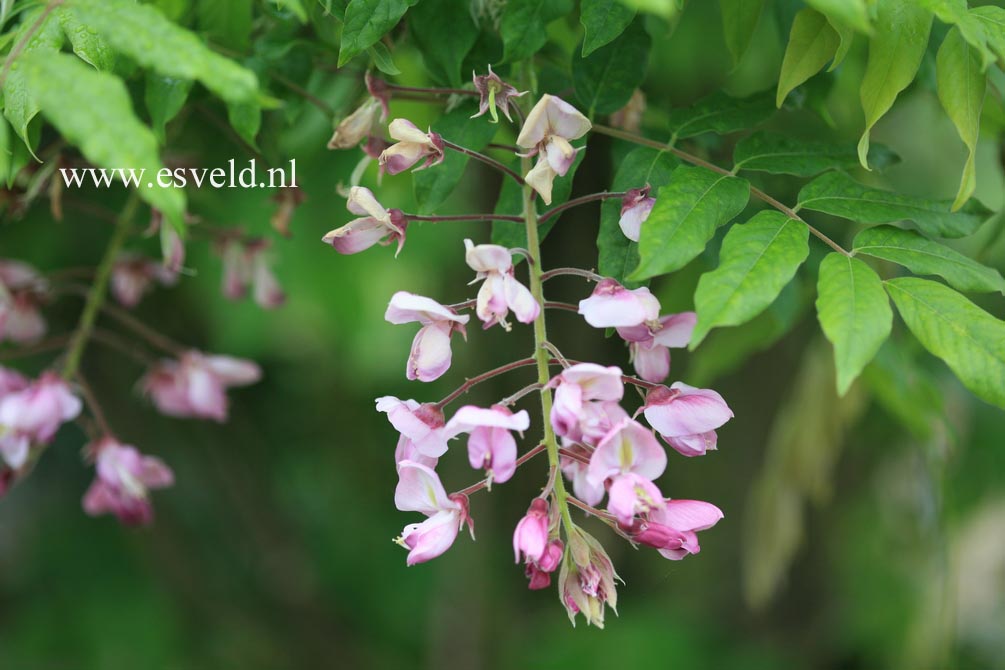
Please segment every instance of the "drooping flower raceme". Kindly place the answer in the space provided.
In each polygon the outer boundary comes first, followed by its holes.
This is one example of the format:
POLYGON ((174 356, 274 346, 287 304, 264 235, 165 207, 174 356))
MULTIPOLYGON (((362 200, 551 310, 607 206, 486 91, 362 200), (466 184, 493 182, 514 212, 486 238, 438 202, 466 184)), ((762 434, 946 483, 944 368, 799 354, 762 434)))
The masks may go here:
POLYGON ((660 304, 647 287, 642 287, 632 290, 627 289, 614 279, 607 278, 598 282, 591 295, 579 302, 579 312, 591 326, 599 328, 636 326, 656 321, 659 316, 660 304))
POLYGON ((485 409, 469 405, 460 408, 446 425, 446 433, 451 436, 463 433, 469 433, 468 446, 469 462, 474 469, 485 468, 489 481, 503 483, 511 478, 516 469, 517 445, 511 431, 521 432, 529 428, 530 420, 526 410, 521 410, 515 414, 505 406, 497 405, 489 409, 485 409))
POLYGON ((454 310, 444 306, 429 298, 402 291, 393 294, 385 314, 385 319, 392 324, 403 324, 417 322, 423 325, 414 338, 406 369, 406 376, 409 380, 432 381, 440 377, 450 367, 452 355, 450 344, 452 334, 456 331, 466 338, 465 324, 469 321, 469 316, 457 314, 454 310))
POLYGON ((141 454, 135 447, 121 443, 111 437, 106 436, 91 446, 90 451, 95 455, 96 477, 84 496, 82 504, 86 513, 93 516, 109 513, 114 514, 124 525, 146 525, 153 520, 153 510, 149 497, 149 490, 168 487, 174 483, 173 471, 158 458, 141 454))
POLYGON ((154 366, 140 381, 140 387, 152 400, 161 413, 174 417, 210 419, 220 422, 226 421, 228 412, 227 388, 252 384, 261 379, 261 370, 255 362, 223 355, 209 355, 193 350, 183 354, 176 360, 168 359, 154 366))
POLYGON ((65 381, 49 371, 35 381, 24 385, 24 379, 6 372, 4 383, 9 390, 0 395, 0 454, 11 468, 18 469, 26 462, 31 445, 44 445, 51 441, 62 424, 76 418, 82 409, 82 403, 65 381))
POLYGON ((444 553, 453 543, 461 527, 467 522, 473 535, 473 526, 468 513, 467 499, 463 496, 448 497, 438 476, 431 467, 407 460, 398 464, 399 481, 395 493, 395 503, 398 510, 420 512, 428 517, 425 522, 409 524, 395 541, 409 550, 406 562, 409 566, 428 561, 444 553))
POLYGON ((326 243, 331 244, 340 254, 355 254, 378 244, 386 245, 396 241, 397 247, 396 255, 400 252, 405 241, 405 230, 408 223, 400 209, 385 209, 376 199, 371 191, 364 187, 354 186, 350 190, 346 208, 352 213, 361 216, 341 227, 327 233, 322 239, 326 243))
POLYGON ((680 382, 676 382, 669 387, 661 386, 648 391, 643 410, 646 419, 671 447, 686 456, 704 455, 707 450, 716 450, 717 436, 715 431, 733 417, 733 413, 720 394, 712 390, 692 387, 680 382))
POLYGON ((553 183, 556 176, 565 176, 575 160, 577 154, 582 148, 576 149, 569 142, 586 134, 592 126, 589 120, 571 105, 559 98, 551 95, 544 95, 529 113, 517 139, 517 145, 526 150, 525 156, 538 156, 538 161, 525 177, 526 182, 540 194, 545 204, 551 204, 553 183))
POLYGON ((639 376, 646 381, 656 383, 663 382, 669 374, 671 359, 669 348, 684 348, 689 344, 696 321, 696 312, 685 312, 677 314, 663 315, 658 321, 645 323, 634 326, 617 328, 618 334, 629 344, 630 358, 639 376))
POLYGON ((508 331, 510 327, 506 318, 511 309, 520 323, 532 323, 540 312, 540 306, 526 287, 515 279, 511 255, 509 250, 502 246, 489 244, 474 245, 471 240, 465 239, 467 265, 478 273, 473 283, 484 279, 477 296, 476 313, 486 329, 498 323, 508 331))
POLYGON ((394 175, 409 169, 418 162, 423 161, 416 170, 428 168, 443 161, 444 157, 444 147, 442 139, 436 132, 423 132, 408 120, 399 118, 392 121, 388 129, 390 136, 398 141, 380 153, 379 162, 382 171, 394 175))

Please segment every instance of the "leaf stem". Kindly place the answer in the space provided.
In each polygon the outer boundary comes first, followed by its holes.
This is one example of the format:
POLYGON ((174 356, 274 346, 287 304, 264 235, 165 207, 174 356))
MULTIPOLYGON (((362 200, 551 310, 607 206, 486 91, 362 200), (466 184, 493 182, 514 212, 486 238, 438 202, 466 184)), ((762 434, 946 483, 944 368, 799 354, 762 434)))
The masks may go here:
MULTIPOLYGON (((722 175, 733 176, 732 172, 668 144, 653 140, 613 128, 601 125, 594 125, 592 130, 605 135, 663 151, 668 151, 682 160, 693 165, 704 168, 722 175)), ((754 186, 749 184, 750 195, 783 213, 790 218, 799 221, 805 225, 811 233, 838 253, 851 258, 850 253, 822 232, 807 222, 792 209, 754 186)))
POLYGON ((523 186, 525 182, 522 176, 499 161, 480 153, 456 144, 445 139, 441 138, 445 147, 476 159, 513 178, 519 184, 523 186))

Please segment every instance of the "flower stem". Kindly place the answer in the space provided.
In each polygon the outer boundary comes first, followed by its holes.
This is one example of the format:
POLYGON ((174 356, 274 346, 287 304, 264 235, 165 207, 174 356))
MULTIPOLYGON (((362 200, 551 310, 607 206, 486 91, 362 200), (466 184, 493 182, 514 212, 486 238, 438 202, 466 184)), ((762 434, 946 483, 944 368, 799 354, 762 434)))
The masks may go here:
POLYGON ((479 96, 478 92, 472 89, 437 88, 404 86, 384 81, 384 84, 389 90, 410 93, 421 93, 437 95, 464 95, 479 96))
POLYGON ((549 219, 565 210, 579 205, 601 200, 617 198, 622 198, 627 194, 624 192, 599 192, 597 193, 589 194, 575 198, 542 213, 539 218, 539 223, 543 223, 549 219))
POLYGON ((499 161, 478 152, 453 143, 445 139, 441 138, 444 146, 445 147, 476 159, 513 178, 516 182, 522 186, 524 185, 524 180, 522 176, 499 161))
MULTIPOLYGON (((515 462, 515 467, 518 468, 538 454, 545 450, 546 445, 542 444, 538 444, 521 456, 515 462)), ((490 479, 486 478, 466 488, 456 492, 454 495, 468 495, 488 487, 490 479)))
POLYGON ((410 221, 433 222, 474 221, 500 221, 523 222, 523 217, 514 215, 491 214, 487 213, 485 214, 441 215, 425 215, 405 214, 405 218, 410 221))
POLYGON ((132 221, 140 202, 138 195, 134 190, 130 195, 117 221, 104 255, 97 269, 93 283, 88 291, 85 303, 76 329, 70 342, 62 372, 62 377, 67 380, 74 378, 79 370, 80 362, 99 312, 106 298, 108 286, 115 261, 129 234, 132 221))
POLYGON ((604 277, 594 272, 578 268, 556 268, 543 273, 542 276, 542 281, 547 281, 553 277, 566 275, 583 277, 591 281, 598 282, 604 279, 604 277))

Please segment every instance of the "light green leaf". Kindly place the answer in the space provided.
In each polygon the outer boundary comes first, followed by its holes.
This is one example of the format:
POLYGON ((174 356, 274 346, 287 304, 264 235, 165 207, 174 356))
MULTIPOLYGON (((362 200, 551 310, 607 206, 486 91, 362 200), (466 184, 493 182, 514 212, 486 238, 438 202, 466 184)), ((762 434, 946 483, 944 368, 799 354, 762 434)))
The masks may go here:
POLYGON ((1005 293, 1005 281, 998 271, 983 265, 950 248, 922 236, 915 232, 889 226, 879 226, 864 230, 856 236, 853 246, 854 251, 900 264, 915 273, 941 276, 950 284, 959 290, 980 292, 995 291, 1005 293))
POLYGON ((731 55, 734 66, 739 62, 748 48, 759 19, 765 4, 765 0, 719 0, 726 46, 731 55))
POLYGON ((826 15, 831 26, 838 35, 839 39, 839 45, 831 63, 827 71, 830 72, 836 69, 844 60, 850 50, 855 38, 855 29, 832 15, 826 15))
POLYGON ((478 30, 472 21, 469 0, 422 0, 408 15, 410 33, 418 45, 427 68, 436 79, 458 89, 471 73, 461 73, 461 64, 478 39, 478 30))
POLYGON ((98 31, 114 49, 128 56, 144 67, 148 67, 165 76, 181 79, 196 80, 227 102, 238 103, 254 102, 259 94, 257 78, 253 72, 209 49, 195 34, 172 23, 154 7, 135 3, 130 0, 67 0, 66 6, 71 9, 82 23, 98 31))
MULTIPOLYGON (((619 225, 621 205, 621 199, 606 200, 601 207, 600 226, 598 234, 598 271, 606 277, 611 277, 623 284, 633 287, 626 277, 639 263, 638 243, 626 238, 619 225)), ((672 172, 679 162, 671 153, 646 147, 640 147, 633 150, 620 162, 611 187, 611 191, 620 192, 649 185, 653 188, 651 196, 658 196, 658 189, 668 183, 672 172)))
POLYGON ((256 137, 261 126, 262 114, 262 107, 254 102, 245 104, 227 104, 228 122, 243 140, 252 147, 257 148, 256 137))
POLYGON ((661 189, 650 215, 642 228, 639 244, 641 261, 629 278, 637 281, 678 270, 701 253, 718 228, 731 220, 743 210, 749 199, 749 184, 745 180, 728 175, 723 175, 698 167, 682 166, 673 171, 669 183, 661 189))
POLYGON ((976 186, 976 170, 975 161, 981 114, 988 80, 982 70, 978 52, 965 41, 958 27, 954 27, 947 35, 938 52, 937 59, 937 79, 939 100, 956 127, 957 131, 968 149, 968 157, 964 167, 958 192, 952 208, 957 211, 972 195, 976 186))
MULTIPOLYGON (((29 92, 22 67, 19 61, 13 61, 3 84, 4 114, 14 130, 33 154, 33 146, 29 132, 29 125, 39 111, 39 106, 29 92)), ((19 60, 35 52, 57 52, 63 44, 63 34, 57 18, 49 14, 25 44, 19 60)), ((39 9, 26 15, 14 38, 14 42, 19 44, 38 19, 43 10, 39 9)))
POLYGON ((409 9, 418 0, 351 0, 346 7, 338 61, 338 67, 342 66, 374 44, 395 27, 409 9))
POLYGON ((383 42, 378 41, 367 49, 373 59, 374 63, 379 70, 384 73, 392 76, 401 74, 400 69, 394 64, 392 56, 389 50, 383 42))
POLYGON ((145 96, 145 104, 151 119, 152 129, 162 145, 165 141, 165 125, 174 118, 184 105, 192 85, 192 80, 177 79, 160 75, 154 72, 149 72, 146 77, 145 96))
POLYGON ((868 61, 860 90, 861 103, 865 113, 866 125, 859 144, 859 155, 861 164, 868 169, 867 158, 870 132, 874 125, 891 108, 899 93, 913 81, 925 52, 933 18, 929 10, 919 7, 914 0, 878 0, 875 32, 870 40, 868 61))
POLYGON ((116 62, 116 55, 105 39, 79 21, 74 13, 61 6, 54 10, 64 33, 69 40, 74 53, 83 60, 100 70, 109 71, 113 70, 116 62))
POLYGON ((161 212, 179 230, 183 229, 184 193, 181 189, 161 188, 157 183, 156 175, 163 167, 158 155, 156 139, 151 131, 138 120, 133 112, 129 93, 120 79, 92 68, 75 57, 56 53, 37 52, 23 57, 21 63, 27 84, 42 113, 67 141, 75 145, 92 164, 108 169, 123 168, 146 171, 144 178, 149 183, 140 185, 137 191, 140 197, 161 212), (93 104, 100 99, 100 105, 93 104))
MULTIPOLYGON (((307 23, 309 16, 302 0, 274 0, 278 7, 287 9, 293 13, 301 23, 307 23)), ((329 9, 329 14, 331 13, 329 9)))
POLYGON ((980 69, 983 71, 995 61, 995 56, 988 43, 988 34, 984 20, 969 9, 967 0, 920 0, 920 4, 931 10, 940 21, 952 25, 960 31, 962 39, 978 52, 981 63, 980 69))
POLYGON ((644 29, 642 20, 636 20, 621 36, 584 58, 574 52, 572 62, 572 77, 577 97, 590 117, 612 113, 627 104, 636 88, 642 84, 648 69, 650 38, 644 29))
POLYGON ((503 40, 504 54, 503 61, 510 63, 526 59, 532 56, 544 46, 547 41, 546 26, 551 22, 571 12, 573 8, 572 0, 507 0, 500 22, 500 34, 503 40))
POLYGON ((200 31, 206 33, 211 41, 222 45, 228 48, 242 51, 248 48, 252 24, 252 0, 214 0, 210 2, 199 2, 196 6, 196 23, 200 31))
POLYGON ((651 13, 660 16, 669 22, 673 20, 680 14, 684 7, 686 0, 620 0, 624 5, 642 12, 651 13))
POLYGON ((808 8, 797 13, 793 22, 780 73, 776 97, 776 106, 780 108, 788 93, 820 71, 828 61, 834 58, 840 43, 840 37, 823 14, 808 8))
POLYGON ((689 347, 692 351, 701 343, 713 327, 742 325, 770 306, 809 254, 807 225, 775 210, 766 210, 758 213, 746 223, 732 226, 723 239, 718 268, 700 277, 694 297, 697 321, 689 347))
POLYGON ((10 127, 1 115, 0 118, 0 184, 7 183, 12 166, 12 159, 10 127))
MULTIPOLYGON (((738 142, 734 150, 734 166, 740 169, 808 177, 830 170, 855 168, 859 164, 855 145, 796 139, 786 135, 758 131, 738 142)), ((882 144, 872 144, 869 154, 870 164, 881 169, 899 162, 899 157, 882 144)))
POLYGON ((851 27, 860 32, 870 33, 872 29, 869 19, 867 4, 867 0, 805 0, 807 4, 833 19, 851 27))
POLYGON ((903 195, 871 188, 858 183, 844 173, 832 172, 821 175, 800 190, 798 208, 823 212, 865 224, 891 223, 905 220, 914 222, 920 231, 929 236, 952 238, 967 236, 975 232, 992 213, 976 200, 971 200, 957 212, 951 212, 951 202, 903 195))
POLYGON ((852 383, 875 355, 890 333, 892 326, 892 311, 879 276, 863 261, 837 253, 830 253, 823 260, 819 268, 817 308, 818 318, 825 335, 834 347, 838 394, 844 395, 852 383))
POLYGON ((933 281, 917 278, 904 277, 887 281, 886 288, 907 326, 929 352, 945 361, 965 386, 981 399, 1005 409, 1005 323, 984 311, 952 289, 933 281))
MULTIPOLYGON (((420 214, 432 214, 448 197, 461 180, 469 160, 468 156, 448 149, 443 163, 414 173, 413 180, 414 193, 420 214)), ((470 118, 476 109, 471 105, 463 105, 440 117, 432 126, 433 131, 440 134, 444 139, 475 151, 481 151, 492 139, 498 128, 489 122, 487 117, 470 118)))
POLYGON ((970 14, 973 18, 981 23, 987 37, 989 47, 1001 62, 1005 62, 1005 8, 988 5, 971 9, 970 14))
POLYGON ((584 36, 581 53, 584 58, 597 49, 611 42, 624 32, 631 23, 636 14, 636 10, 628 7, 617 0, 582 0, 581 7, 580 20, 584 28, 584 36))
POLYGON ((717 92, 686 108, 672 109, 669 116, 669 127, 675 139, 682 139, 710 132, 722 135, 751 128, 770 118, 776 112, 770 92, 764 92, 744 98, 733 98, 721 92, 717 92))

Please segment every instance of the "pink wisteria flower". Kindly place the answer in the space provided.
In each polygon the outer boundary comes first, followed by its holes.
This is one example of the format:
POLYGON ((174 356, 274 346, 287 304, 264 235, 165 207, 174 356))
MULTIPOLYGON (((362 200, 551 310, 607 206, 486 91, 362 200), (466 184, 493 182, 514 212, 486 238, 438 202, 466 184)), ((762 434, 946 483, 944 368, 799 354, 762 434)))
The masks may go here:
POLYGON ((209 355, 194 350, 183 353, 177 360, 167 359, 154 366, 140 381, 140 387, 151 399, 160 412, 169 416, 188 418, 211 419, 221 423, 226 421, 228 413, 228 399, 226 394, 227 388, 253 384, 261 379, 261 370, 258 365, 251 361, 223 355, 209 355))
POLYGON ((438 476, 432 468, 422 464, 406 460, 398 464, 399 481, 395 491, 395 503, 398 510, 420 512, 428 517, 425 522, 408 524, 395 542, 410 551, 405 563, 409 566, 435 559, 451 547, 464 523, 468 524, 473 540, 474 534, 473 523, 469 516, 467 498, 462 495, 448 496, 438 476))
POLYGON ((537 562, 543 558, 549 542, 549 512, 547 499, 536 497, 532 502, 526 514, 518 523, 514 531, 513 542, 515 562, 519 564, 522 554, 527 562, 537 562))
POLYGON ((525 95, 527 91, 520 92, 513 86, 505 82, 492 71, 492 65, 488 65, 488 75, 477 75, 474 71, 472 74, 474 86, 479 95, 479 110, 470 118, 477 118, 489 112, 493 123, 498 123, 497 109, 503 113, 507 119, 512 122, 509 108, 511 99, 525 95))
POLYGON ((350 149, 354 148, 374 134, 380 123, 383 119, 381 102, 371 96, 350 114, 341 120, 335 128, 332 136, 327 145, 329 149, 337 150, 350 149))
POLYGON ((36 381, 25 384, 25 379, 7 371, 3 376, 3 382, 7 389, 0 397, 0 455, 11 468, 18 469, 26 462, 31 445, 49 444, 61 425, 77 417, 82 409, 82 403, 62 378, 51 372, 45 373, 36 381))
POLYGON ((578 139, 587 133, 592 126, 589 120, 571 105, 557 97, 546 94, 541 98, 528 115, 517 139, 517 145, 528 152, 522 156, 538 156, 538 161, 525 177, 526 182, 540 194, 545 204, 551 204, 553 183, 556 176, 565 176, 575 160, 577 154, 582 148, 577 149, 570 144, 570 140, 578 139))
POLYGON ((697 532, 711 528, 724 516, 721 510, 714 505, 702 501, 665 499, 662 504, 649 510, 648 520, 636 519, 630 526, 621 526, 635 541, 658 549, 660 554, 671 560, 679 560, 690 554, 697 554, 700 550, 697 532))
POLYGON ((452 357, 450 343, 453 332, 458 332, 466 338, 465 326, 469 320, 468 315, 459 315, 453 310, 429 298, 402 291, 393 294, 385 314, 385 319, 392 324, 403 324, 417 322, 423 325, 414 338, 406 369, 406 376, 409 380, 432 381, 438 378, 449 369, 452 357))
POLYGON ((447 424, 446 431, 451 437, 463 433, 469 433, 468 446, 469 462, 473 468, 484 468, 487 474, 489 483, 494 482, 503 483, 511 478, 516 469, 517 445, 511 431, 522 432, 530 426, 529 414, 524 410, 514 413, 505 406, 495 405, 489 409, 469 405, 460 407, 447 424))
POLYGON ((40 274, 29 264, 14 260, 0 259, 0 341, 9 340, 20 344, 34 342, 43 336, 48 328, 41 311, 42 298, 48 289, 48 284, 40 274))
POLYGON ((733 417, 733 413, 720 394, 712 390, 696 388, 680 382, 676 382, 669 387, 661 386, 649 391, 642 410, 646 419, 671 447, 686 456, 698 456, 716 448, 717 438, 716 430, 733 417))
POLYGON ((659 317, 660 304, 647 287, 641 287, 630 291, 612 278, 606 278, 598 282, 591 295, 579 302, 579 312, 590 325, 598 328, 619 327, 630 327, 656 321, 659 317))
POLYGON ((422 131, 406 119, 398 118, 389 123, 388 132, 397 142, 383 151, 378 160, 382 171, 394 175, 407 170, 417 163, 423 161, 416 171, 441 163, 445 158, 443 140, 437 133, 422 131))
POLYGON ((669 348, 684 348, 689 344, 696 322, 696 312, 684 312, 661 316, 658 321, 652 321, 634 326, 617 328, 619 335, 629 343, 630 358, 639 376, 644 380, 655 383, 663 382, 669 374, 671 359, 669 348))
POLYGON ((624 392, 621 369, 615 366, 606 367, 591 363, 579 363, 564 370, 549 382, 549 387, 556 389, 550 420, 557 435, 573 441, 593 444, 607 433, 615 423, 627 416, 618 404, 624 392))
POLYGON ((84 496, 82 503, 83 508, 88 515, 96 516, 108 513, 114 514, 122 524, 132 526, 149 524, 153 519, 153 509, 149 497, 149 490, 164 488, 174 484, 173 471, 158 458, 141 454, 134 446, 119 443, 115 438, 105 436, 89 448, 95 456, 96 477, 84 496))
POLYGON ((551 583, 551 574, 560 566, 564 553, 564 543, 557 537, 548 542, 539 560, 528 559, 525 564, 525 574, 528 580, 528 589, 533 590, 539 590, 549 587, 551 583))
MULTIPOLYGON (((399 444, 399 451, 404 458, 412 450, 431 459, 439 458, 447 451, 449 435, 446 430, 444 416, 442 410, 434 404, 420 404, 414 400, 401 400, 392 396, 386 396, 376 399, 376 410, 386 413, 390 423, 410 443, 405 445, 399 444)), ((408 458, 398 459, 399 467, 401 462, 408 458)))
POLYGON ((465 239, 467 265, 477 273, 474 283, 480 280, 484 281, 478 292, 476 303, 476 313, 486 329, 498 323, 508 330, 510 326, 506 319, 511 309, 518 322, 531 324, 540 313, 540 306, 529 290, 515 278, 511 255, 509 250, 499 245, 487 244, 474 245, 471 240, 465 239))
POLYGON ((178 274, 162 264, 143 255, 132 253, 124 253, 118 258, 113 266, 110 287, 111 292, 118 303, 127 308, 132 308, 138 305, 144 295, 153 288, 155 283, 164 286, 172 286, 177 282, 178 274))
POLYGON ((651 189, 649 184, 641 188, 628 190, 622 199, 622 203, 619 222, 619 226, 626 237, 635 242, 639 241, 642 224, 648 219, 656 200, 649 195, 651 189))
POLYGON ((274 309, 284 304, 286 297, 272 269, 272 260, 270 255, 271 241, 263 238, 245 240, 239 237, 230 237, 223 242, 219 250, 223 263, 222 291, 224 296, 232 300, 242 299, 247 295, 250 287, 255 303, 265 309, 274 309))
MULTIPOLYGON (((628 476, 630 481, 620 484, 616 492, 618 498, 609 497, 609 510, 617 515, 644 502, 643 496, 662 498, 657 489, 640 484, 640 478, 650 483, 664 473, 667 462, 666 452, 656 439, 651 430, 631 419, 624 419, 601 439, 591 457, 587 473, 587 481, 591 488, 592 496, 584 501, 592 505, 599 503, 604 491, 605 483, 610 479, 612 490, 617 480, 628 476)), ((633 515, 627 514, 628 520, 633 515)))
POLYGON ((325 234, 321 240, 331 245, 341 254, 356 254, 377 244, 386 245, 397 241, 396 257, 400 252, 405 241, 405 233, 407 221, 400 209, 385 209, 377 200, 367 187, 353 186, 350 190, 347 202, 347 210, 361 217, 325 234))

